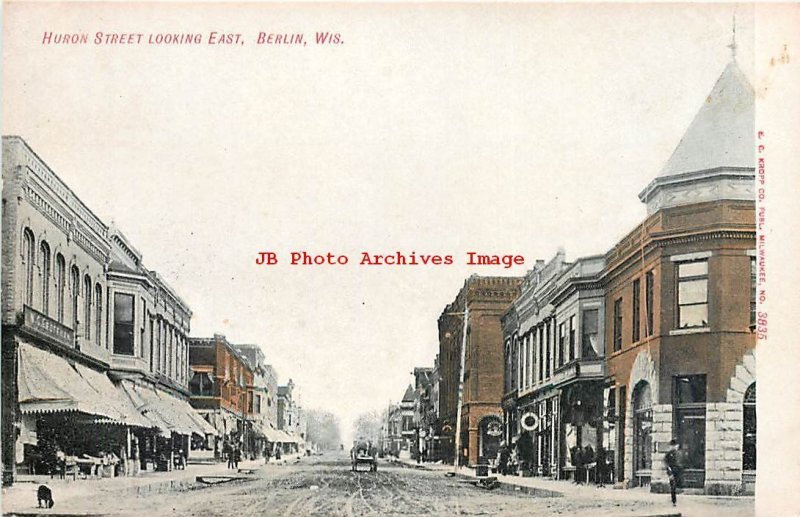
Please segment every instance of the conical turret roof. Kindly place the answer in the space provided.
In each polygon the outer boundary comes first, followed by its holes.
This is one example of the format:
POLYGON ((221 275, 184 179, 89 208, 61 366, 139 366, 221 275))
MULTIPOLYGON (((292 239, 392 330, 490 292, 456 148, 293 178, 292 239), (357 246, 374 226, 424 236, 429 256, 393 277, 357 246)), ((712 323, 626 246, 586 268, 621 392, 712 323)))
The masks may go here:
POLYGON ((725 68, 672 154, 658 176, 653 179, 638 196, 646 204, 648 212, 652 214, 662 209, 683 205, 723 200, 754 200, 755 144, 755 101, 753 89, 734 59, 725 68))
POLYGON ((755 123, 754 118, 754 93, 752 87, 734 59, 727 65, 681 140, 659 175, 661 177, 724 167, 753 167, 755 162, 753 144, 755 123))

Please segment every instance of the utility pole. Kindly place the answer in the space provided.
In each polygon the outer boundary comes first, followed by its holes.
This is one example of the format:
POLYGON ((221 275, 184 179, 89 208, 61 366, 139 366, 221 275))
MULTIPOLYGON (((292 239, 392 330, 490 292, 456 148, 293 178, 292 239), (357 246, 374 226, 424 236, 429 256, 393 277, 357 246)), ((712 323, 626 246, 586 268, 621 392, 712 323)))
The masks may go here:
POLYGON ((460 455, 461 409, 463 398, 465 359, 467 340, 467 335, 469 312, 468 306, 463 313, 449 313, 449 315, 463 315, 462 339, 460 353, 460 360, 459 379, 456 414, 455 445, 454 466, 453 472, 456 473, 459 467, 460 455))

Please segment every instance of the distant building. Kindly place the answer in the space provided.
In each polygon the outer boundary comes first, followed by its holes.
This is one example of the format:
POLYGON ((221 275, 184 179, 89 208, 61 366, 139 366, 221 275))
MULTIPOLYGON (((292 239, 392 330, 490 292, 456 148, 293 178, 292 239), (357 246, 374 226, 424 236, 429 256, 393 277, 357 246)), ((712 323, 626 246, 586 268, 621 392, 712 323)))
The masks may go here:
POLYGON ((241 445, 249 453, 251 445, 250 436, 252 430, 250 408, 250 396, 252 395, 253 373, 247 360, 222 334, 216 334, 211 338, 189 338, 189 350, 191 403, 216 430, 219 436, 215 448, 217 457, 221 454, 224 442, 241 445))
POLYGON ((512 277, 481 277, 473 274, 465 282, 454 301, 445 308, 439 318, 439 417, 441 428, 441 450, 446 461, 453 462, 461 352, 465 309, 469 307, 469 315, 465 353, 464 374, 464 387, 461 417, 461 453, 465 452, 469 464, 476 464, 480 457, 494 458, 503 434, 501 402, 504 390, 503 337, 500 319, 518 295, 522 278, 512 277))
POLYGON ((416 433, 412 449, 412 458, 421 460, 423 456, 427 457, 428 451, 428 441, 426 440, 431 427, 436 423, 431 421, 432 411, 430 398, 432 368, 428 367, 415 367, 413 373, 415 381, 414 384, 414 407, 413 426, 416 433))
POLYGON ((278 429, 276 420, 271 421, 270 417, 277 414, 271 406, 271 400, 276 396, 277 386, 272 369, 265 362, 265 356, 260 346, 253 344, 235 344, 234 347, 245 360, 253 374, 253 382, 248 387, 248 406, 247 413, 251 423, 253 431, 250 435, 249 449, 260 452, 267 446, 267 442, 274 442, 278 435, 274 431, 278 429))
POLYGON ((294 399, 294 393, 295 385, 291 378, 285 386, 278 386, 278 429, 283 431, 282 441, 284 452, 297 452, 304 444, 304 436, 300 437, 301 426, 302 422, 299 416, 300 409, 294 399))
POLYGON ((415 417, 415 391, 413 386, 409 384, 401 400, 398 404, 390 405, 387 418, 388 432, 387 444, 389 453, 399 457, 408 459, 412 457, 412 452, 416 447, 416 438, 417 434, 414 421, 415 417))

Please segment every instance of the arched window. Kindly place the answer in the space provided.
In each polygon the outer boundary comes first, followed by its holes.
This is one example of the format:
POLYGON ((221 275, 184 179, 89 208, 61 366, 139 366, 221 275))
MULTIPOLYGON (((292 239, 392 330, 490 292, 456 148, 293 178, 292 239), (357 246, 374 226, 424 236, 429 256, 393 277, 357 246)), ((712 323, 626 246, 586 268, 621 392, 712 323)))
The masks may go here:
POLYGON ((92 327, 91 322, 92 294, 92 281, 89 275, 85 275, 84 280, 84 331, 86 340, 91 340, 91 331, 92 327))
POLYGON ((744 396, 743 409, 743 452, 742 469, 746 471, 756 471, 756 384, 754 381, 747 389, 744 396))
POLYGON ((80 292, 80 275, 78 267, 73 265, 71 269, 70 278, 70 288, 72 300, 72 315, 73 331, 77 333, 79 321, 78 316, 79 312, 79 303, 78 303, 80 292))
POLYGON ((26 228, 23 234, 23 261, 25 276, 25 282, 24 303, 32 307, 33 301, 34 271, 34 236, 31 230, 26 228))
POLYGON ((64 256, 59 253, 56 257, 56 288, 57 318, 59 322, 64 323, 64 296, 66 281, 66 269, 64 256))
POLYGON ((103 327, 102 322, 102 299, 103 301, 102 287, 98 282, 95 286, 95 315, 96 319, 95 323, 96 329, 96 343, 98 346, 102 346, 102 331, 103 327))
POLYGON ((634 453, 634 470, 638 475, 640 471, 649 471, 652 467, 652 423, 653 419, 651 390, 649 385, 646 381, 642 381, 636 386, 633 396, 634 453))
POLYGON ((51 255, 49 245, 43 240, 40 245, 41 270, 42 278, 41 286, 42 302, 42 310, 45 315, 49 316, 49 286, 51 263, 51 255))

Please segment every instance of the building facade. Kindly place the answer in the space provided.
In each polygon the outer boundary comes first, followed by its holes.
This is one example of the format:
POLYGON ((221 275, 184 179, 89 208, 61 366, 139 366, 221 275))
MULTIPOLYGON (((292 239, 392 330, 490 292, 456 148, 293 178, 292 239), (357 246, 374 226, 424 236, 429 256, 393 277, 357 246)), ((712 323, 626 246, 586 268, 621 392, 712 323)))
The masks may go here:
POLYGON ((713 494, 731 494, 752 491, 755 480, 755 315, 754 92, 734 60, 725 69, 661 173, 639 195, 648 208, 648 217, 606 255, 606 351, 608 358, 608 395, 615 401, 618 433, 616 451, 617 479, 629 485, 650 485, 654 491, 667 490, 667 477, 662 464, 670 439, 677 439, 684 454, 684 485, 713 494))
POLYGON ((504 403, 505 441, 520 450, 520 468, 530 474, 562 478, 575 476, 577 451, 584 456, 590 451, 597 451, 602 444, 605 425, 603 414, 604 352, 601 342, 604 300, 600 279, 604 264, 603 257, 585 257, 568 264, 563 249, 548 264, 538 260, 523 282, 520 296, 503 317, 506 373, 504 403))
POLYGON ((222 334, 216 334, 211 338, 189 338, 189 365, 191 373, 190 387, 191 393, 191 404, 216 431, 217 438, 214 447, 216 457, 221 457, 226 441, 229 445, 242 447, 245 453, 251 453, 252 415, 248 412, 250 399, 253 394, 253 373, 248 362, 222 334))
POLYGON ((755 325, 756 321, 756 240, 754 190, 754 92, 734 60, 724 70, 660 174, 638 196, 647 207, 648 217, 603 256, 586 257, 567 264, 561 251, 547 264, 538 262, 523 282, 521 294, 503 317, 505 375, 503 405, 506 442, 528 453, 531 473, 564 478, 575 474, 577 453, 584 451, 580 464, 603 462, 606 475, 624 486, 649 486, 654 491, 669 490, 663 459, 673 439, 680 445, 684 486, 712 494, 753 493, 755 483, 756 451, 755 325))
MULTIPOLYGON (((461 455, 469 465, 477 464, 480 458, 494 458, 501 441, 503 432, 501 402, 504 391, 504 368, 502 327, 500 319, 518 295, 522 278, 510 277, 483 277, 473 275, 467 279, 453 302, 446 307, 439 318, 439 340, 440 382, 439 397, 443 452, 454 449, 462 341, 465 313, 468 308, 466 345, 464 351, 464 386, 461 410, 461 455)), ((446 460, 453 461, 453 452, 445 456, 446 460)))
POLYGON ((113 454, 120 474, 133 475, 141 469, 171 468, 176 458, 189 455, 189 436, 204 437, 206 429, 187 402, 185 336, 189 329, 191 311, 160 276, 142 266, 141 256, 117 229, 103 223, 19 136, 3 137, 3 246, 2 263, 3 385, 3 420, 2 424, 4 484, 14 483, 17 473, 53 472, 58 450, 65 454, 68 468, 92 468, 77 459, 85 454, 94 457, 113 454), (152 320, 160 313, 173 328, 168 346, 158 350, 167 370, 150 361, 152 320))

